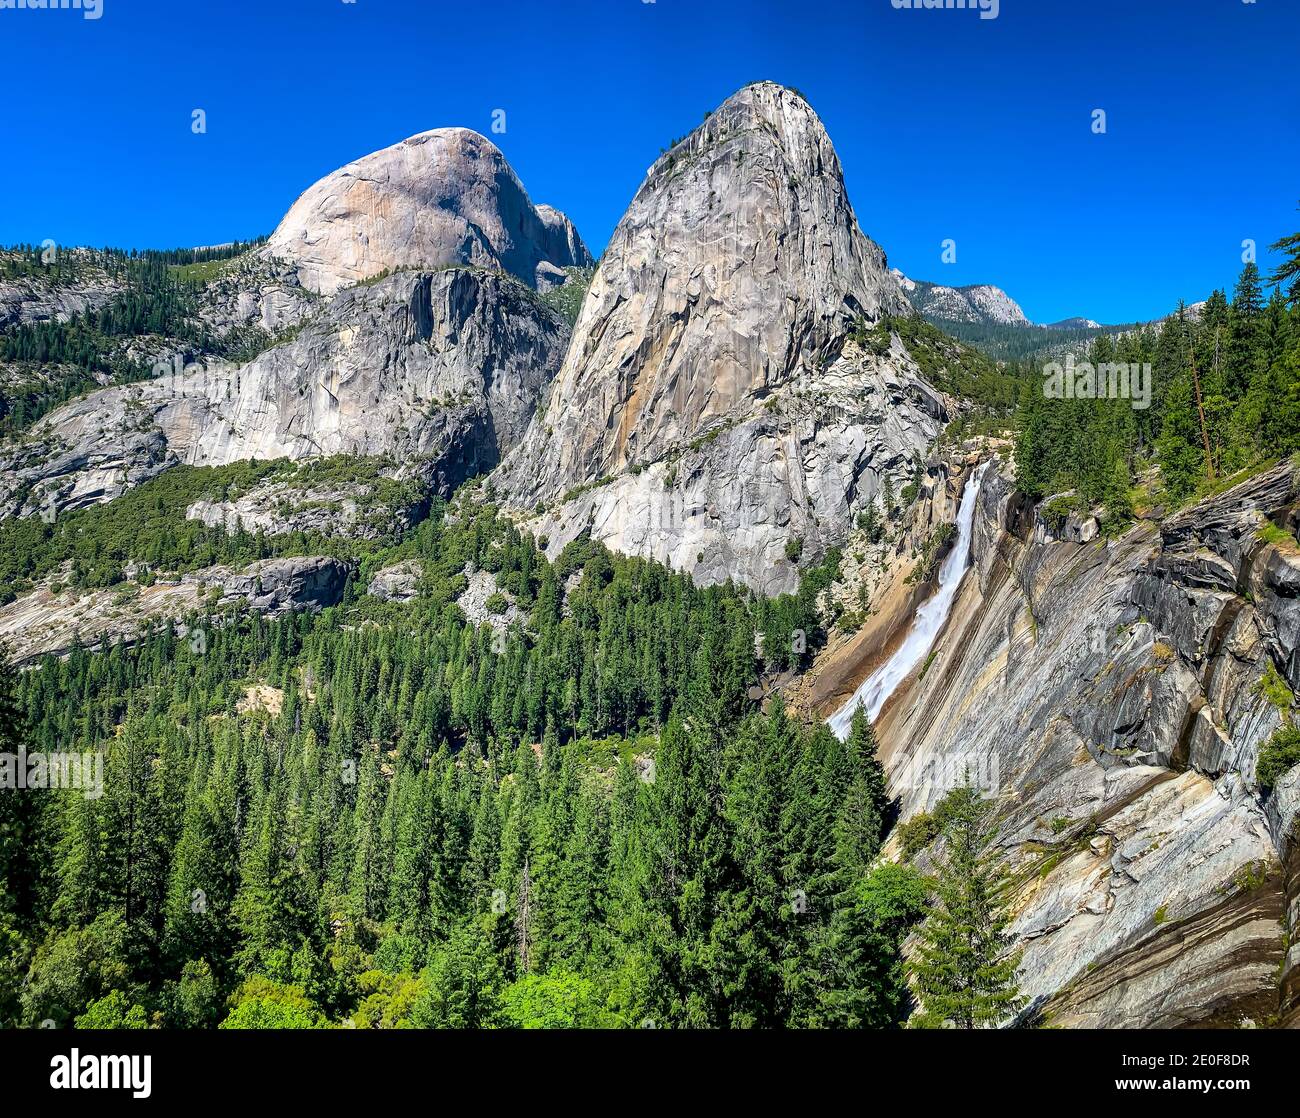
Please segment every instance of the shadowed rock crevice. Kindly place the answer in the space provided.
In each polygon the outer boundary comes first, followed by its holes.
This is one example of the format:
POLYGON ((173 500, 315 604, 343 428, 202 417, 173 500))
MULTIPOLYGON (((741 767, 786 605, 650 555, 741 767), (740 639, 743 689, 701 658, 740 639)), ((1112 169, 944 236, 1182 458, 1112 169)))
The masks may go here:
POLYGON ((246 459, 306 458, 342 454, 395 458, 406 472, 427 478, 432 490, 448 495, 461 481, 493 467, 508 448, 519 441, 543 391, 558 368, 569 339, 568 323, 516 280, 496 272, 450 269, 434 273, 404 272, 339 294, 293 337, 242 366, 195 366, 182 374, 96 392, 52 412, 33 431, 27 444, 4 449, 0 505, 8 514, 71 509, 107 500, 176 464, 219 465, 246 459))

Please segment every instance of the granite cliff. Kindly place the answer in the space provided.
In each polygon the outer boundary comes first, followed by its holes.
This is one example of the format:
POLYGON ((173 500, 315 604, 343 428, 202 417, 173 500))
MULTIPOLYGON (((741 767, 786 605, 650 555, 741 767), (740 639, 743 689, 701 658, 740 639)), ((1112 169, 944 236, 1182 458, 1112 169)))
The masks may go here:
MULTIPOLYGON (((1296 1018, 1296 953, 1288 952, 1296 917, 1296 816, 1300 795, 1300 769, 1263 791, 1255 776, 1260 750, 1284 717, 1263 682, 1272 669, 1293 690, 1300 682, 1296 637, 1300 616, 1300 548, 1270 541, 1269 524, 1294 524, 1300 487, 1296 463, 1288 461, 1158 524, 1142 521, 1116 540, 1099 538, 1085 516, 1050 528, 1015 489, 1014 473, 1002 463, 986 472, 973 527, 972 564, 925 670, 913 674, 887 704, 876 725, 904 822, 915 821, 969 771, 997 801, 1000 847, 1017 873, 1014 931, 1024 949, 1021 983, 1032 1002, 1027 1016, 1065 1026, 1138 1028, 1276 1023, 1296 1018)), ((835 711, 860 676, 871 649, 839 649, 824 657, 814 704, 824 715, 835 711)), ((931 501, 949 509, 966 474, 956 468, 946 483, 941 471, 931 501)))
MULTIPOLYGON (((203 288, 196 314, 207 338, 259 338, 254 356, 225 363, 178 337, 131 337, 126 344, 162 366, 152 380, 110 384, 64 404, 0 445, 0 517, 54 517, 114 499, 174 466, 358 456, 382 462, 367 479, 337 484, 328 470, 306 487, 278 474, 245 491, 193 500, 184 515, 215 530, 310 534, 326 552, 339 538, 400 540, 426 513, 432 495, 492 472, 472 499, 497 499, 554 557, 580 536, 663 562, 705 584, 735 579, 769 595, 795 589, 806 566, 843 545, 840 576, 822 602, 860 615, 800 679, 767 682, 807 716, 829 716, 898 642, 924 596, 970 471, 987 460, 970 534, 972 562, 931 653, 881 710, 877 729, 904 824, 924 820, 961 772, 975 771, 996 801, 1000 847, 1016 873, 1013 931, 1024 950, 1025 1019, 1069 1026, 1147 1027, 1295 1023, 1300 1015, 1299 768, 1261 788, 1259 755, 1290 711, 1275 695, 1300 688, 1300 478, 1287 460, 1168 517, 1144 519, 1109 537, 1089 512, 1051 518, 1019 492, 1006 441, 939 445, 945 425, 968 405, 941 388, 943 368, 900 323, 921 295, 959 309, 961 320, 1024 324, 1019 308, 997 288, 944 289, 905 280, 860 228, 824 125, 798 92, 764 81, 742 89, 654 162, 596 267, 572 222, 551 206, 534 206, 497 147, 466 129, 435 129, 351 163, 307 189, 266 244, 221 269, 203 288), (421 483, 390 508, 373 495, 393 477, 421 483), (591 274, 575 325, 555 307, 553 287, 566 284, 572 310, 591 274)), ((52 571, 0 608, 0 633, 17 661, 135 638, 150 625, 213 606, 278 613, 337 605, 361 567, 324 555, 205 568, 83 592, 52 571)), ((0 287, 0 328, 67 319, 115 296, 101 275, 75 289, 26 278, 0 287)), ((470 622, 526 628, 529 618, 489 570, 467 565, 455 605, 470 622)), ((368 575, 372 604, 395 612, 422 593, 423 565, 406 555, 368 575)), ((927 865, 933 841, 905 853, 927 865)))
POLYGON ((483 136, 465 128, 442 128, 422 133, 346 165, 313 185, 296 201, 261 252, 265 257, 286 260, 295 266, 302 284, 313 291, 327 294, 387 272, 410 268, 429 269, 461 264, 507 271, 535 288, 563 282, 563 268, 589 266, 591 258, 570 220, 550 206, 534 207, 501 151, 483 136))
POLYGON ((913 454, 926 452, 944 422, 948 407, 897 340, 876 352, 851 344, 851 335, 909 307, 879 248, 862 233, 847 196, 839 160, 821 122, 801 94, 766 81, 742 89, 655 162, 615 232, 596 270, 562 368, 526 437, 493 477, 498 487, 554 551, 587 530, 614 549, 654 557, 709 583, 736 577, 768 592, 794 588, 798 575, 786 549, 814 557, 842 538, 853 516, 874 500, 887 476, 901 486, 913 454))

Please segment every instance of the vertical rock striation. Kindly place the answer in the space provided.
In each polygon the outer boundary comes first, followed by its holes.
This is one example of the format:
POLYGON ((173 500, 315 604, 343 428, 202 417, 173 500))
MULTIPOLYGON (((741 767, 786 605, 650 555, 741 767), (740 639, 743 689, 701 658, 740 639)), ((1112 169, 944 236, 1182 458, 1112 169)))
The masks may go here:
POLYGON ((998 793, 1002 847, 1019 874, 1015 930, 1025 947, 1023 982, 1037 1009, 1057 1024, 1136 1028, 1273 1022, 1295 1005, 1295 957, 1283 962, 1283 937, 1294 922, 1295 772, 1270 795, 1255 786, 1257 756, 1283 717, 1260 685, 1270 666, 1295 683, 1300 548, 1266 542, 1268 520, 1292 518, 1300 492, 1294 463, 1286 462, 1156 526, 1140 523, 1119 539, 1071 543, 1028 518, 1008 473, 989 471, 973 533, 974 562, 927 673, 902 687, 877 724, 904 819, 935 805, 957 773, 974 772, 998 793), (1279 974, 1292 992, 1279 999, 1279 974))
POLYGON ((566 321, 517 280, 496 272, 453 269, 432 273, 405 273, 340 293, 291 339, 239 367, 197 364, 174 376, 96 391, 47 415, 23 443, 1 451, 0 507, 6 515, 75 508, 104 501, 176 464, 217 465, 245 459, 301 459, 339 454, 394 457, 409 470, 422 470, 437 489, 447 492, 465 478, 493 467, 522 434, 541 393, 559 366, 569 335, 566 321))

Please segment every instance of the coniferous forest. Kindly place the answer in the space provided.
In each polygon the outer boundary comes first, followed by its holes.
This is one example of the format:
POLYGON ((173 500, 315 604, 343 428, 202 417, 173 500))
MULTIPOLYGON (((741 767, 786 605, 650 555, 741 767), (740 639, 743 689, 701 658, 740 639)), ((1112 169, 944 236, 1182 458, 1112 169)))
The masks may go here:
POLYGON ((1300 0, 1082 4, 956 0, 570 4, 328 3, 0 0, 11 101, 9 191, 0 207, 0 1028, 11 1048, 3 1100, 77 1090, 147 1098, 375 1105, 392 1082, 456 1081, 499 1096, 514 1085, 473 1074, 486 1046, 565 1044, 626 1092, 630 1055, 700 1070, 722 1090, 782 1082, 805 1110, 826 1077, 789 1064, 802 1031, 843 1033, 921 1104, 1058 1107, 1061 1094, 1295 1092, 1285 1035, 1300 1026, 1300 162, 1295 66, 1300 0), (720 1075, 713 1044, 779 1048, 781 1061, 720 1075))
POLYGON ((1036 498, 1073 489, 1081 501, 1105 506, 1108 524, 1119 528, 1132 518, 1135 503, 1180 506, 1265 463, 1274 462, 1300 449, 1300 234, 1292 234, 1272 245, 1285 261, 1269 279, 1269 289, 1255 262, 1244 264, 1230 299, 1223 291, 1214 291, 1193 317, 1183 306, 1161 323, 1092 340, 1086 357, 1094 370, 1109 362, 1151 367, 1149 407, 1133 407, 1133 399, 1048 399, 1043 395, 1043 361, 1021 366, 1023 387, 1015 416, 1018 484, 1036 498))
MULTIPOLYGON (((0 679, 2 751, 103 753, 104 795, 9 793, 0 798, 0 1017, 13 1024, 98 1028, 705 1027, 883 1027, 996 1023, 1021 1006, 1002 908, 980 900, 1005 890, 985 805, 966 788, 905 828, 900 863, 878 858, 894 819, 873 731, 860 711, 847 740, 790 716, 763 688, 777 671, 807 667, 826 636, 820 593, 838 577, 839 552, 808 568, 800 592, 770 599, 731 584, 700 589, 685 575, 580 538, 553 561, 498 513, 492 488, 473 481, 404 536, 357 546, 299 536, 267 539, 184 521, 187 501, 295 471, 278 463, 167 473, 114 504, 48 524, 20 520, 4 526, 10 587, 68 561, 79 586, 114 586, 132 561, 170 570, 331 548, 357 564, 341 603, 316 615, 203 612, 152 628, 142 641, 46 659, 0 679), (509 627, 474 626, 455 603, 474 570, 488 571, 518 610, 509 627), (365 596, 364 581, 385 562, 420 560, 420 596, 402 605, 365 596), (907 859, 939 832, 952 852, 922 874, 907 859), (953 943, 970 943, 983 987, 954 970, 953 943), (902 943, 915 932, 918 946, 905 964, 902 943)), ((1300 239, 1289 237, 1270 293, 1248 263, 1230 299, 1216 291, 1199 313, 1090 343, 1089 362, 1152 363, 1151 408, 1116 400, 1044 398, 1041 364, 996 365, 976 354, 932 370, 972 404, 955 425, 1006 424, 1014 433, 1020 487, 1067 510, 1101 504, 1107 531, 1123 531, 1139 502, 1183 503, 1300 446, 1300 239)), ((905 327, 914 348, 941 363, 943 340, 919 320, 905 327)))
POLYGON ((358 1027, 898 1025, 909 1011, 898 947, 925 909, 924 879, 907 867, 873 866, 890 813, 870 726, 860 717, 848 741, 793 723, 778 703, 762 714, 747 694, 759 671, 752 635, 772 606, 729 587, 697 590, 685 576, 587 544, 551 563, 488 507, 467 501, 423 523, 410 550, 430 561, 428 592, 415 610, 349 600, 317 617, 194 619, 184 632, 169 625, 135 647, 74 655, 4 679, 6 747, 105 752, 105 792, 3 796, 4 1016, 11 1021, 94 1027, 358 1027), (452 601, 462 564, 494 571, 528 611, 529 639, 468 626, 452 601), (261 688, 278 697, 271 710, 247 705, 261 688), (557 588, 568 579, 577 585, 561 612, 557 588))

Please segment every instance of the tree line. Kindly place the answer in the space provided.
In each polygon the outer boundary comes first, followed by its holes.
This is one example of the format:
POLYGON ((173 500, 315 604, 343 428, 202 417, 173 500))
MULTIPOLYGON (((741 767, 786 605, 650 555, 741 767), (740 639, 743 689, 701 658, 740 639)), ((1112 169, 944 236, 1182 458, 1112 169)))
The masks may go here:
POLYGON ((257 241, 210 248, 132 251, 110 249, 57 252, 47 264, 40 248, 23 245, 0 256, 0 273, 9 279, 36 274, 64 287, 99 276, 118 290, 103 306, 70 316, 67 320, 14 324, 0 334, 0 361, 31 368, 31 376, 7 378, 0 390, 0 436, 21 433, 54 408, 106 381, 129 383, 153 377, 152 362, 127 358, 122 342, 126 339, 154 335, 185 342, 192 352, 250 359, 256 353, 244 331, 233 331, 218 338, 197 316, 199 284, 179 276, 174 269, 186 265, 235 258, 261 242, 257 241))

